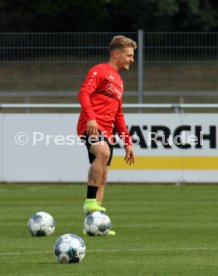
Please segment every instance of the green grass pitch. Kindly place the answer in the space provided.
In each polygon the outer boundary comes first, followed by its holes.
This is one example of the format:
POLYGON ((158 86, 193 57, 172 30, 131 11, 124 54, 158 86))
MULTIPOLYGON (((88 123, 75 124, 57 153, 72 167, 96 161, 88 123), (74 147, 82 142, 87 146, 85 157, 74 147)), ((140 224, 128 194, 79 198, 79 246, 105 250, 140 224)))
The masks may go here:
POLYGON ((51 276, 58 275, 79 275, 83 276, 100 275, 134 275, 173 276, 182 275, 187 276, 194 275, 199 276, 218 275, 218 185, 183 185, 178 187, 171 185, 109 184, 106 189, 105 204, 114 229, 118 234, 114 237, 96 237, 82 236, 84 216, 81 211, 86 190, 86 185, 64 184, 55 185, 51 184, 20 184, 14 185, 0 184, 0 275, 29 275, 51 276), (54 256, 53 246, 56 239, 61 235, 66 233, 74 233, 83 237, 87 248, 85 259, 79 264, 58 264, 54 256), (30 216, 37 211, 45 211, 52 214, 56 222, 56 229, 54 235, 47 237, 32 237, 27 229, 27 222, 30 216))

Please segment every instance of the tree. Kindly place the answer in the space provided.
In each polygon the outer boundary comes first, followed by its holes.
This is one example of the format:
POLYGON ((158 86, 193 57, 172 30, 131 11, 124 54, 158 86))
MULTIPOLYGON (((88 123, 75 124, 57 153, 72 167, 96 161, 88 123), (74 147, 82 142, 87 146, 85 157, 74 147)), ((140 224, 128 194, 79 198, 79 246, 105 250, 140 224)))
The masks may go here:
POLYGON ((141 0, 134 1, 116 0, 56 0, 25 0, 0 0, 0 19, 1 17, 0 31, 58 31, 62 32, 67 31, 88 31, 135 31, 142 28, 146 31, 214 31, 218 30, 218 18, 217 14, 218 8, 218 2, 214 0, 141 0))
POLYGON ((10 1, 6 0, 0 0, 0 19, 1 17, 0 31, 40 31, 44 32, 49 31, 93 31, 104 30, 105 26, 105 20, 108 16, 105 0, 89 0, 88 2, 84 0, 64 0, 66 1, 58 0, 32 0, 31 2, 28 0, 14 0, 10 1))
POLYGON ((218 18, 217 14, 218 10, 218 2, 214 0, 166 0, 162 1, 158 0, 151 0, 143 1, 145 0, 132 1, 125 5, 126 0, 111 0, 108 6, 109 12, 111 16, 110 21, 111 19, 113 30, 132 30, 143 29, 146 31, 207 31, 218 30, 218 18))

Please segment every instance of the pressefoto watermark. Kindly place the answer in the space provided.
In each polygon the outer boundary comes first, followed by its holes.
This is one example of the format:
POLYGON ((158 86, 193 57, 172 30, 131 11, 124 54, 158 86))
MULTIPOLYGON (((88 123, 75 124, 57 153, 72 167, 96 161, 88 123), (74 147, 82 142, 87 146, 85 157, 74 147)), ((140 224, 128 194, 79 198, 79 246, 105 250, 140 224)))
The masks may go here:
MULTIPOLYGON (((38 131, 33 131, 30 135, 23 131, 20 131, 15 134, 14 140, 17 145, 24 146, 28 144, 34 146, 42 145, 49 146, 53 145, 60 146, 64 146, 83 145, 87 140, 89 144, 98 143, 105 143, 105 137, 107 137, 109 143, 114 145, 121 144, 124 146, 128 144, 128 136, 125 132, 120 135, 113 135, 107 136, 105 132, 101 132, 98 136, 89 136, 86 140, 84 135, 81 136, 69 134, 70 135, 56 134, 50 134, 38 131)), ((154 143, 157 145, 161 145, 165 147, 171 147, 174 145, 179 147, 184 145, 195 146, 198 142, 202 147, 203 143, 203 131, 200 132, 200 137, 195 136, 197 135, 189 134, 189 135, 184 131, 179 135, 174 136, 172 135, 167 136, 158 134, 157 132, 147 132, 144 138, 146 141, 148 147, 151 147, 154 143)), ((140 137, 136 135, 132 135, 131 138, 133 145, 140 145, 140 137)))
POLYGON ((14 139, 15 139, 15 143, 21 146, 26 145, 28 143, 29 137, 26 132, 22 132, 21 130, 21 132, 17 132, 14 139))
POLYGON ((49 146, 53 145, 62 146, 66 146, 64 145, 71 146, 76 144, 79 145, 83 145, 83 142, 81 141, 79 136, 75 135, 71 135, 53 134, 48 134, 41 132, 37 131, 30 134, 26 134, 28 133, 22 131, 15 134, 15 143, 18 145, 23 146, 29 144, 33 146, 42 145, 49 146))

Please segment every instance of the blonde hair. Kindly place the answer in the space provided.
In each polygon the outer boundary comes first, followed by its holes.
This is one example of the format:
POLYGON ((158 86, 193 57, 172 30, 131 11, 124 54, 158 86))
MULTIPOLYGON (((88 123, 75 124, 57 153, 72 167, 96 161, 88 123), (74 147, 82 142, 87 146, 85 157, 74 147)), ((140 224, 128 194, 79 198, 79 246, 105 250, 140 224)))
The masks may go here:
POLYGON ((129 38, 122 35, 116 35, 118 36, 114 36, 111 41, 109 45, 109 52, 113 51, 113 50, 126 48, 130 47, 134 49, 134 51, 137 47, 137 45, 135 41, 129 38))

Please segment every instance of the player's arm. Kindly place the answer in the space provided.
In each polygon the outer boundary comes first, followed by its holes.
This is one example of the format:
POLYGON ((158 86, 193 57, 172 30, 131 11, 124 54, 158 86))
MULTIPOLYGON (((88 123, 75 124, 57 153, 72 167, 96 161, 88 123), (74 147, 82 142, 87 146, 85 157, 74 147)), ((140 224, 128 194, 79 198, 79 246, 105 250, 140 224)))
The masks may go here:
POLYGON ((122 111, 122 101, 120 101, 118 111, 115 118, 114 124, 115 128, 118 133, 119 137, 124 141, 125 153, 126 153, 125 156, 124 161, 128 164, 130 165, 134 163, 134 154, 132 146, 132 140, 126 127, 126 124, 123 112, 122 111))
POLYGON ((82 108, 86 115, 87 119, 87 131, 88 135, 98 135, 98 126, 96 120, 96 115, 92 107, 90 98, 92 94, 93 94, 97 87, 99 82, 99 76, 97 72, 95 70, 91 69, 88 73, 82 85, 78 95, 78 99, 82 108))

